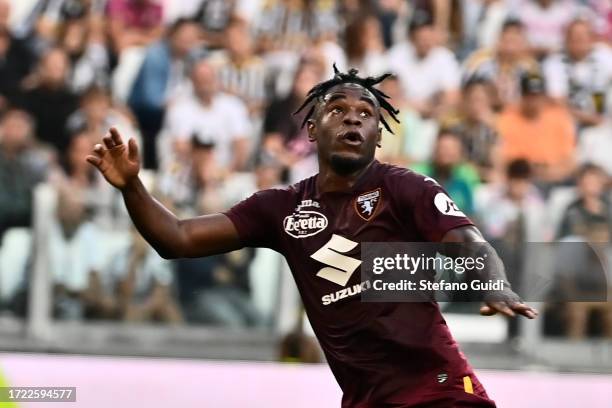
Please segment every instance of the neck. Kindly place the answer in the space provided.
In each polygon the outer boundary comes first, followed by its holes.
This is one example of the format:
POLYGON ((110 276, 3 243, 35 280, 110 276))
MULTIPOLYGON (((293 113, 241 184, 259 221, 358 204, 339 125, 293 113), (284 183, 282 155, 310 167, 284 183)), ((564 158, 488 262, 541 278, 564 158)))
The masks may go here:
POLYGON ((325 163, 319 157, 319 171, 317 179, 317 188, 322 193, 326 192, 350 190, 360 178, 370 167, 374 163, 374 158, 365 166, 347 175, 341 175, 335 172, 329 163, 325 163))
POLYGON ((213 95, 211 94, 200 94, 199 93, 198 98, 201 104, 205 106, 209 106, 211 104, 213 97, 213 95))

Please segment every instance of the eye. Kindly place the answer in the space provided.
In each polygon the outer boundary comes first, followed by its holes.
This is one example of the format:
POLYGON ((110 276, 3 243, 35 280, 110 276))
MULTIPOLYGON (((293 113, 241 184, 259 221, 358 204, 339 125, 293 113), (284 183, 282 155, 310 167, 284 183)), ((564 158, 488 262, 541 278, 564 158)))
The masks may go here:
POLYGON ((342 112, 342 109, 339 107, 334 107, 333 109, 332 107, 331 113, 336 114, 338 114, 342 112))
POLYGON ((371 114, 367 111, 362 111, 360 114, 361 117, 363 118, 367 118, 371 116, 371 114))

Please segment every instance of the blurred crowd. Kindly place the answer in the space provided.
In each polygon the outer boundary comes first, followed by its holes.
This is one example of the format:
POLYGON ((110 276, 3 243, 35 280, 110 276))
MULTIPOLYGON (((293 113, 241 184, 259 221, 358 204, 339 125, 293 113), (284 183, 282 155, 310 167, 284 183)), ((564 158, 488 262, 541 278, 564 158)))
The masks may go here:
MULTIPOLYGON (((183 218, 223 210, 257 190, 292 183, 317 172, 315 149, 301 126, 303 114, 293 115, 312 86, 333 76, 332 63, 342 70, 357 68, 361 75, 395 74, 380 86, 400 111, 400 124, 391 121, 394 135, 385 131, 378 159, 414 169, 437 179, 463 210, 475 220, 487 238, 512 252, 519 243, 574 239, 589 242, 610 241, 612 208, 608 197, 612 168, 612 2, 601 0, 0 0, 0 291, 3 307, 21 315, 27 304, 27 278, 32 272, 34 188, 45 181, 53 187, 53 213, 44 250, 53 285, 53 313, 56 318, 180 322, 242 326, 269 325, 278 284, 272 279, 262 286, 253 280, 279 266, 257 250, 244 250, 213 258, 171 262, 160 258, 132 229, 120 196, 83 159, 112 125, 125 137, 139 140, 147 185, 158 199, 183 218)), ((589 309, 603 310, 602 331, 612 337, 612 311, 596 304, 560 312, 561 332, 578 338, 588 333, 589 309)))

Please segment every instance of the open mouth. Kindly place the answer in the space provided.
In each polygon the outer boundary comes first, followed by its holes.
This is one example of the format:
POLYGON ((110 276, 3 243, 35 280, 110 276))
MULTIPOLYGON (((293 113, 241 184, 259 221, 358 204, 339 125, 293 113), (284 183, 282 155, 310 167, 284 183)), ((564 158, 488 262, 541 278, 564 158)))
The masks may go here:
POLYGON ((353 145, 358 145, 364 142, 364 139, 360 132, 356 131, 348 131, 342 134, 341 133, 340 139, 345 143, 353 145))

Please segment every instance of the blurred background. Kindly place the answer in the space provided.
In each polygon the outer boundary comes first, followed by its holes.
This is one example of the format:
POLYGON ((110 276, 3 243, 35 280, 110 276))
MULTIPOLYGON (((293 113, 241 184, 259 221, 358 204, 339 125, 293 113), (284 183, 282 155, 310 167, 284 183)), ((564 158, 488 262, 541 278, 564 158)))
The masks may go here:
MULTIPOLYGON (((215 377, 221 368, 207 365, 210 359, 318 363, 324 360, 303 313, 292 278, 282 257, 266 249, 247 249, 216 257, 171 261, 160 258, 133 229, 119 194, 83 159, 112 125, 126 138, 135 137, 141 147, 144 183, 158 199, 182 218, 224 210, 257 190, 290 184, 317 172, 315 149, 300 126, 303 115, 292 115, 312 86, 333 76, 333 62, 342 70, 355 67, 364 75, 396 74, 380 86, 400 111, 400 125, 390 121, 395 134, 384 133, 378 160, 401 165, 436 178, 502 254, 515 287, 522 286, 539 266, 524 243, 570 241, 607 247, 612 231, 612 0, 0 0, 0 351, 0 367, 9 385, 97 384, 86 368, 102 364, 95 356, 140 356, 145 368, 134 374, 145 387, 154 377, 146 365, 163 357, 203 365, 199 374, 219 393, 241 373, 258 381, 269 377, 256 370, 249 376, 244 365, 227 365, 227 376, 215 377), (22 352, 83 354, 78 364, 69 358, 22 352)), ((592 281, 573 279, 564 286, 566 296, 536 299, 541 318, 533 322, 478 317, 476 304, 443 305, 448 324, 473 364, 494 384, 493 399, 502 394, 501 406, 553 406, 544 401, 530 405, 515 390, 527 385, 552 392, 556 407, 573 406, 571 395, 602 396, 603 383, 612 390, 612 376, 562 378, 552 372, 612 373, 612 302, 600 301, 566 302, 592 290, 592 281), (583 393, 577 383, 598 387, 583 393), (528 377, 525 370, 549 375, 528 377)), ((296 392, 305 377, 330 391, 300 396, 331 399, 303 406, 338 406, 339 391, 326 367, 294 365, 296 392)), ((234 406, 229 391, 211 406, 234 406)), ((294 378, 276 371, 267 384, 294 378)), ((592 407, 608 407, 610 398, 590 402, 592 407)), ((270 394, 266 406, 286 406, 270 394)), ((135 367, 118 358, 112 367, 135 367)), ((264 383, 250 391, 266 394, 264 383)), ((606 255, 597 259, 607 272, 606 255)))

